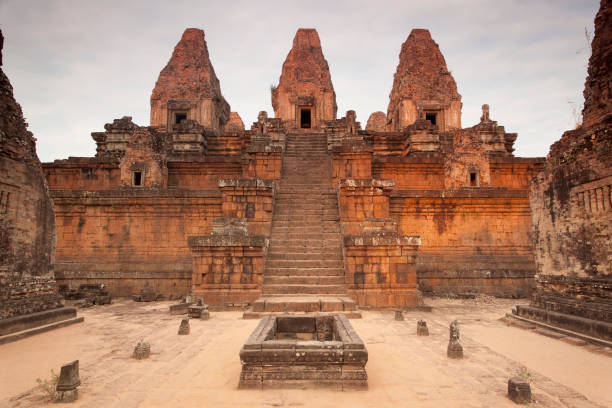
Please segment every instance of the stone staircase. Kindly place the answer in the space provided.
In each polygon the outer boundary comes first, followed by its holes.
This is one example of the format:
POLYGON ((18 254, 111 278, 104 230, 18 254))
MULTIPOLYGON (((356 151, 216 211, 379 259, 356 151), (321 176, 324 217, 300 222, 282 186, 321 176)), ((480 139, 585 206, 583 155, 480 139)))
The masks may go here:
POLYGON ((261 298, 254 303, 253 312, 326 312, 335 311, 352 312, 356 310, 356 305, 348 296, 344 280, 344 270, 337 195, 332 186, 332 170, 331 159, 327 151, 326 135, 319 133, 288 134, 282 167, 282 177, 277 191, 261 298))

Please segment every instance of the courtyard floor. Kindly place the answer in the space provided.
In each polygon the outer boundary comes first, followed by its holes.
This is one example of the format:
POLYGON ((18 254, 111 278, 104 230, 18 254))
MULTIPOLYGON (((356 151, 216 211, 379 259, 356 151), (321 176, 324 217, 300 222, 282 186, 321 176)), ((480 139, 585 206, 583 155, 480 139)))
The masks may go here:
POLYGON ((548 332, 510 326, 500 320, 517 301, 481 297, 469 300, 426 299, 427 304, 433 306, 433 312, 407 312, 405 321, 395 321, 393 312, 363 311, 363 319, 350 320, 370 351, 367 369, 369 386, 367 391, 296 390, 237 390, 241 367, 238 354, 243 343, 257 324, 259 320, 241 320, 242 312, 212 312, 209 321, 191 320, 191 335, 178 337, 177 332, 182 316, 171 316, 168 311, 169 302, 137 303, 127 300, 116 300, 113 304, 78 310, 85 322, 0 346, 0 407, 37 407, 49 405, 47 393, 36 384, 36 379, 49 379, 51 369, 58 373, 61 365, 76 359, 80 360, 80 376, 79 399, 73 407, 378 407, 512 407, 516 405, 507 398, 507 380, 521 370, 532 375, 533 407, 612 407, 612 350, 548 332), (459 319, 465 358, 461 361, 446 358, 449 322, 459 319), (134 345, 142 339, 152 344, 150 359, 138 361, 130 358, 134 345), (429 337, 416 337, 416 320, 426 319, 430 333, 429 337))

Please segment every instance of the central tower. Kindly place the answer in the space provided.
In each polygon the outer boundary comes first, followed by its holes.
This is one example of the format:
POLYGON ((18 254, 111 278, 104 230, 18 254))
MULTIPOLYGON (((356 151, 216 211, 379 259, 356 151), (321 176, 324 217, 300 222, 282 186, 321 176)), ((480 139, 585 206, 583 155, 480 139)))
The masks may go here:
POLYGON ((284 63, 278 86, 272 88, 272 104, 276 118, 280 118, 287 123, 288 128, 315 129, 320 129, 326 121, 330 121, 336 119, 337 108, 335 92, 332 83, 328 64, 323 55, 319 37, 316 30, 300 28, 295 35, 292 47, 284 63))

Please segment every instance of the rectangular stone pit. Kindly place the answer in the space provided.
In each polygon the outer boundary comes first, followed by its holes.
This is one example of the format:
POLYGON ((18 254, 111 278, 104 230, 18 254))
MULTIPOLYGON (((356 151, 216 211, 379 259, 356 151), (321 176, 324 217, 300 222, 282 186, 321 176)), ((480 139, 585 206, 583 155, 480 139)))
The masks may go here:
POLYGON ((239 388, 301 388, 322 387, 340 389, 367 389, 367 375, 365 369, 368 357, 367 349, 345 316, 341 314, 322 314, 318 315, 297 315, 265 316, 247 340, 240 352, 240 358, 242 365, 239 388))

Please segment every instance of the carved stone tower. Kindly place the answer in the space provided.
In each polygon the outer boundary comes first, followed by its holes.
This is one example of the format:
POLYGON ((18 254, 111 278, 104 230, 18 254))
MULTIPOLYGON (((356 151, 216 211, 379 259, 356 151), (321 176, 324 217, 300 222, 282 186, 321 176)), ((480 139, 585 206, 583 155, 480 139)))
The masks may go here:
POLYGON ((428 29, 413 29, 401 48, 400 59, 394 79, 387 115, 387 119, 392 131, 400 131, 420 119, 427 119, 441 131, 461 128, 461 97, 458 92, 456 84, 437 45, 433 40, 428 29))
POLYGON ((230 107, 222 95, 219 82, 209 58, 204 31, 199 29, 190 28, 185 30, 181 39, 175 48, 170 60, 161 72, 151 96, 151 115, 150 122, 152 127, 167 127, 170 131, 174 125, 186 120, 194 120, 206 128, 214 130, 221 130, 228 120, 230 115, 230 107))
POLYGON ((300 28, 295 35, 292 48, 283 65, 282 72, 278 86, 272 89, 272 104, 276 117, 286 121, 289 128, 315 129, 323 127, 324 122, 336 119, 337 108, 335 92, 332 84, 328 64, 323 55, 317 30, 300 28))

